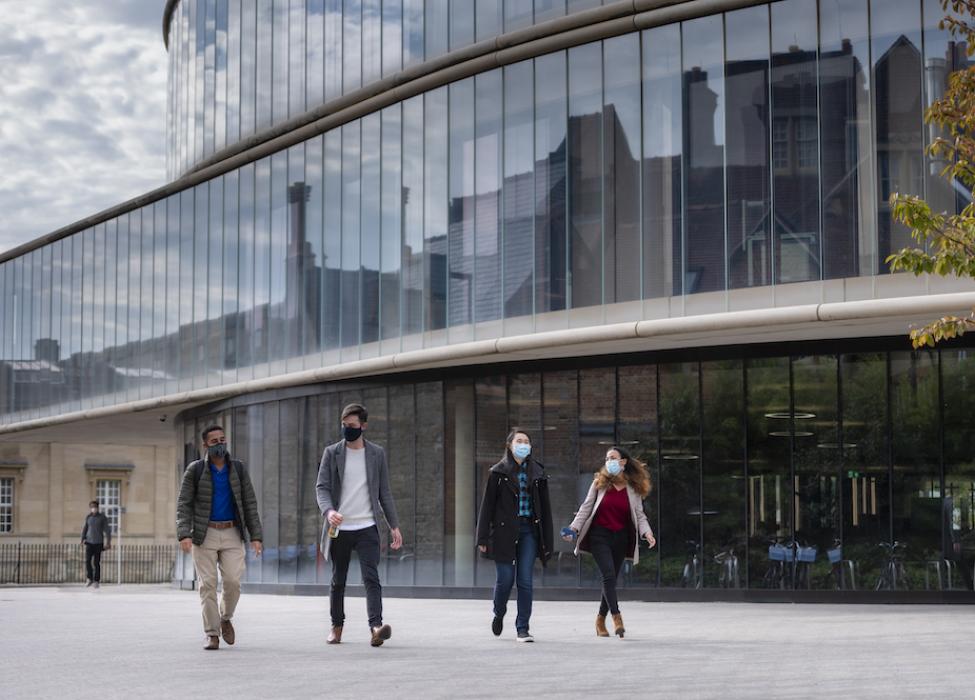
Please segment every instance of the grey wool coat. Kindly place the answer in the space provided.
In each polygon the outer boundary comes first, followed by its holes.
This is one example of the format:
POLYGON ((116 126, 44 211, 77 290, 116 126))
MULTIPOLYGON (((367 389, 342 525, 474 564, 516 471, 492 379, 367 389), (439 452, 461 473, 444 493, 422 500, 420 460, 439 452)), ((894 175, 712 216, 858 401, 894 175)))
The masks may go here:
MULTIPOLYGON (((382 514, 391 530, 400 527, 390 486, 388 463, 384 449, 376 444, 364 439, 367 484, 374 517, 378 523, 382 514)), ((342 440, 325 448, 321 459, 316 487, 318 506, 324 518, 330 510, 338 510, 341 501, 342 483, 345 470, 346 454, 346 441, 342 440)), ((327 536, 328 524, 327 519, 323 525, 321 540, 321 549, 324 559, 328 561, 331 539, 327 536)))

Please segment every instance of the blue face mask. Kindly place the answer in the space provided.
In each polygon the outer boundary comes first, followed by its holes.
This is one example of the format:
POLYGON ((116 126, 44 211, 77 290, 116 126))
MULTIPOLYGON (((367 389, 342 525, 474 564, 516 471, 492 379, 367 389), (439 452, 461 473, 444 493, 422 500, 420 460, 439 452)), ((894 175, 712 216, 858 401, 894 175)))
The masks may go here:
POLYGON ((605 464, 607 473, 612 476, 618 475, 622 470, 619 460, 611 459, 612 460, 607 460, 605 464))
POLYGON ((529 456, 531 452, 531 448, 530 444, 521 443, 517 443, 512 447, 512 452, 518 459, 523 460, 529 456))

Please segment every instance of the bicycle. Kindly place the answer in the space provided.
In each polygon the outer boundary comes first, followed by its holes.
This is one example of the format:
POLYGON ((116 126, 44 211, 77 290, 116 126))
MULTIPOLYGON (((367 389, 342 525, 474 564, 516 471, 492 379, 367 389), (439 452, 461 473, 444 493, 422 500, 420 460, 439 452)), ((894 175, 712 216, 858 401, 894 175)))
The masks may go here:
POLYGON ((737 556, 734 551, 733 546, 729 545, 727 550, 719 552, 714 556, 713 560, 719 566, 718 585, 719 588, 732 588, 736 589, 740 587, 739 568, 739 561, 737 556))
POLYGON ((681 583, 682 587, 687 588, 701 589, 703 584, 703 574, 700 555, 701 545, 694 540, 689 540, 685 542, 688 547, 688 555, 683 568, 681 583))
POLYGON ((768 557, 770 564, 762 580, 763 588, 786 588, 788 573, 787 563, 791 563, 794 557, 791 545, 784 544, 777 538, 769 540, 768 557))
POLYGON ((893 543, 880 543, 879 546, 885 550, 886 560, 874 588, 875 591, 888 590, 893 591, 898 590, 898 582, 900 581, 904 589, 909 589, 907 573, 899 553, 906 547, 895 540, 893 543))

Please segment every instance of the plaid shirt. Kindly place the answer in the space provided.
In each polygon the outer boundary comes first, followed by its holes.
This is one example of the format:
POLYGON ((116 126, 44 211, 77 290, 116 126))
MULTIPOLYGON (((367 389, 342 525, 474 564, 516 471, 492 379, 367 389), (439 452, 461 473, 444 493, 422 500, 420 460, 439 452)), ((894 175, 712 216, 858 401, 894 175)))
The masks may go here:
POLYGON ((532 511, 530 495, 528 485, 527 462, 521 466, 518 473, 519 491, 518 503, 519 505, 519 516, 528 517, 532 516, 532 511))

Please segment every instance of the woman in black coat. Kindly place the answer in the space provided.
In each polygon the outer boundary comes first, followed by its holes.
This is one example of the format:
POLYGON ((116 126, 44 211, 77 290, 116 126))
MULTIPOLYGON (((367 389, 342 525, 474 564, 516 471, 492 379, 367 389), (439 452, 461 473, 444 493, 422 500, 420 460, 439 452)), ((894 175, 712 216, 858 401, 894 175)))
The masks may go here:
POLYGON ((553 535, 551 511, 546 474, 542 465, 531 457, 531 439, 525 431, 513 427, 507 438, 504 458, 490 469, 480 509, 477 527, 477 545, 484 556, 495 561, 497 577, 494 590, 492 630, 495 636, 500 636, 512 586, 517 582, 517 614, 515 626, 518 642, 532 642, 533 638, 529 631, 533 594, 532 576, 535 558, 539 558, 544 566, 553 551, 553 535))

